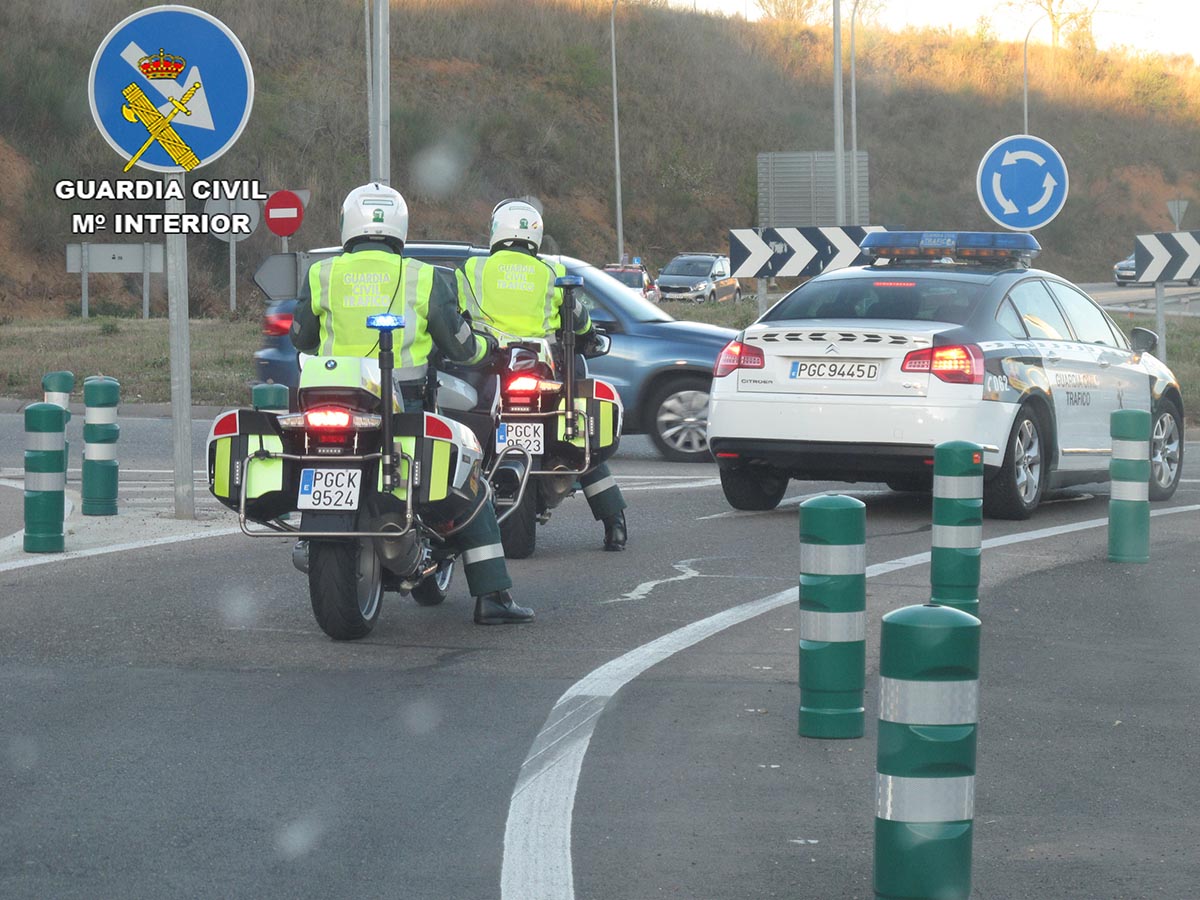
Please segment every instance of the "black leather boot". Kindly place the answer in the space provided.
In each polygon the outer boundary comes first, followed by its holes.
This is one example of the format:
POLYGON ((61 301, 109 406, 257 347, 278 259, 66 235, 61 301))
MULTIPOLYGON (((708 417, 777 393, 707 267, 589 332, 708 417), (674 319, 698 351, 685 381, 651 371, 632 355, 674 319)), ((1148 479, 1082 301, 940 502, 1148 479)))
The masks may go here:
POLYGON ((487 594, 477 597, 474 613, 474 622, 481 625, 516 624, 530 622, 535 618, 533 609, 520 606, 515 603, 507 590, 487 594))
POLYGON ((625 549, 627 538, 627 530, 624 512, 622 511, 603 519, 605 529, 604 536, 604 551, 621 551, 625 549))

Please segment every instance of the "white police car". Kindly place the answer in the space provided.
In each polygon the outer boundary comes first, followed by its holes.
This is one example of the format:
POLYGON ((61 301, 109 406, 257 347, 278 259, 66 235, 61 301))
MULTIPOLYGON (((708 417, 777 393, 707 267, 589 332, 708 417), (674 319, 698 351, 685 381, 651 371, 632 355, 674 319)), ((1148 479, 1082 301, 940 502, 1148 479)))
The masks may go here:
POLYGON ((823 273, 788 294, 723 350, 714 369, 708 430, 709 446, 718 463, 725 497, 737 509, 771 509, 781 500, 790 478, 882 482, 897 490, 927 490, 931 486, 933 446, 947 440, 968 440, 984 446, 986 514, 1004 518, 1025 518, 1033 512, 1048 487, 1108 480, 1110 413, 1122 407, 1152 411, 1150 499, 1169 499, 1179 483, 1183 452, 1183 404, 1179 384, 1171 371, 1151 354, 1158 341, 1153 331, 1134 329, 1132 342, 1084 292, 1057 275, 1028 267, 1040 247, 1030 234, 963 232, 875 232, 864 237, 862 248, 873 264, 823 273))

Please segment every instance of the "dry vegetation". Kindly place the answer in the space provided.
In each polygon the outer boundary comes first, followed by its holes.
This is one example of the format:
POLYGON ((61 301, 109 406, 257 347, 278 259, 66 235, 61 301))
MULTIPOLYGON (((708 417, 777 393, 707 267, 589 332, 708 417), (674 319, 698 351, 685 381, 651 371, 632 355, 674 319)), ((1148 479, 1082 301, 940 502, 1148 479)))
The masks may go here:
MULTIPOLYGON (((411 200, 413 237, 480 239, 492 204, 502 196, 532 194, 544 199, 549 233, 565 251, 601 262, 615 247, 607 0, 403 0, 392 9, 392 180, 411 200)), ((755 223, 755 154, 772 149, 830 149, 831 29, 743 21, 647 5, 619 5, 617 12, 625 245, 658 266, 680 248, 723 247, 727 229, 755 223)), ((1191 60, 1030 46, 1030 126, 1062 151, 1071 171, 1071 195, 1064 213, 1038 235, 1046 249, 1042 263, 1080 281, 1100 280, 1137 233, 1169 229, 1165 199, 1194 196, 1200 124, 1200 75, 1191 60)), ((118 160, 91 123, 86 94, 88 65, 100 39, 133 8, 154 0, 9 0, 0 7, 0 31, 9 37, 0 66, 0 318, 40 311, 59 316, 77 295, 79 281, 62 273, 62 245, 69 241, 70 212, 104 212, 104 205, 55 201, 51 186, 62 177, 115 177, 118 160)), ((1021 130, 1021 44, 997 42, 986 33, 884 32, 867 26, 858 28, 859 145, 871 154, 872 219, 890 226, 991 228, 974 195, 978 159, 996 139, 1021 130)), ((338 202, 366 173, 362 4, 356 0, 212 0, 204 5, 238 33, 256 67, 255 113, 235 149, 201 172, 204 177, 257 178, 269 187, 309 188, 314 192, 299 244, 324 245, 334 240, 338 202)), ((208 237, 190 240, 192 305, 195 313, 218 313, 226 298, 226 246, 208 237)), ((253 269, 279 245, 264 229, 238 247, 245 297, 253 269)), ((93 301, 137 307, 137 285, 114 277, 93 283, 93 301)))

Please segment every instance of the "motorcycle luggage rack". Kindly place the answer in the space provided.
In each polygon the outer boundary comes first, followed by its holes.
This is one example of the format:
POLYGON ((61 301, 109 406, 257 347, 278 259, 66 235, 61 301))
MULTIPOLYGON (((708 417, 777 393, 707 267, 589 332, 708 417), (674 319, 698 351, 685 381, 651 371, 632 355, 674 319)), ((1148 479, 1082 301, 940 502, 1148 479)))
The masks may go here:
MULTIPOLYGON (((245 473, 249 462, 254 459, 284 459, 299 462, 320 462, 328 465, 332 457, 269 452, 260 452, 246 457, 242 464, 242 475, 239 496, 238 520, 241 531, 251 537, 348 538, 395 538, 411 532, 414 523, 413 504, 405 501, 405 525, 397 531, 394 522, 388 530, 374 531, 326 531, 304 530, 276 519, 262 522, 264 529, 252 529, 248 527, 246 511, 246 482, 245 473)), ((452 536, 471 524, 492 495, 491 485, 486 479, 483 483, 484 496, 474 509, 464 520, 445 532, 440 532, 429 529, 431 534, 439 540, 452 536)), ((401 451, 400 460, 408 462, 408 475, 405 481, 406 497, 413 497, 412 473, 416 470, 413 458, 401 451)), ((378 453, 337 457, 338 462, 360 463, 381 459, 383 454, 378 453)))

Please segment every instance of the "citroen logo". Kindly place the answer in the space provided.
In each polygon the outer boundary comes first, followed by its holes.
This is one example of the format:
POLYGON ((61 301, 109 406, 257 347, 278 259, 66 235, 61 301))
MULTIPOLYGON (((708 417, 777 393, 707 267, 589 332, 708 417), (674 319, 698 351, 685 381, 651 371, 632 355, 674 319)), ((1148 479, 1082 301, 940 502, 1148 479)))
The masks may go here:
POLYGON ((831 343, 826 346, 824 353, 827 355, 840 353, 836 345, 831 343))

